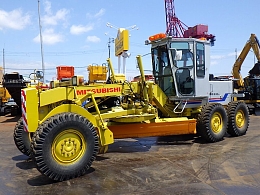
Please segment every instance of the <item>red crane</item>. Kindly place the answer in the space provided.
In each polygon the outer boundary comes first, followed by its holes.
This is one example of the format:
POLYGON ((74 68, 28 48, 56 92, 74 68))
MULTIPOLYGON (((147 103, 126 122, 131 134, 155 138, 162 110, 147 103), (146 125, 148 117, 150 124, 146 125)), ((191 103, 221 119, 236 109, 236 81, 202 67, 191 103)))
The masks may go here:
POLYGON ((182 37, 187 38, 191 37, 193 38, 206 39, 210 41, 212 46, 214 45, 214 41, 216 40, 214 35, 210 34, 208 34, 208 26, 206 25, 200 24, 196 25, 193 27, 189 27, 181 21, 178 18, 175 13, 174 2, 174 0, 165 0, 165 4, 166 22, 166 34, 175 38, 180 38, 182 37))
POLYGON ((175 15, 174 0, 165 0, 165 5, 166 21, 166 25, 167 31, 166 29, 166 34, 175 37, 182 37, 184 36, 184 32, 188 27, 188 26, 178 19, 179 18, 175 15))

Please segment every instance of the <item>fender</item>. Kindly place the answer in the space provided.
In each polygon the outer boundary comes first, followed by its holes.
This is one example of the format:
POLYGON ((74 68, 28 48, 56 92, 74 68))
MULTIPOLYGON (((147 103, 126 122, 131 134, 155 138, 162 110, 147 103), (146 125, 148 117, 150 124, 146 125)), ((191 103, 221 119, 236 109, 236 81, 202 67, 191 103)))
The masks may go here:
POLYGON ((40 124, 41 124, 49 118, 55 115, 66 112, 70 112, 78 114, 88 119, 93 125, 97 130, 100 137, 100 143, 102 146, 107 145, 114 143, 113 133, 107 127, 103 128, 102 127, 99 117, 91 114, 85 109, 75 104, 63 104, 61 105, 56 107, 47 114, 39 123, 40 124))

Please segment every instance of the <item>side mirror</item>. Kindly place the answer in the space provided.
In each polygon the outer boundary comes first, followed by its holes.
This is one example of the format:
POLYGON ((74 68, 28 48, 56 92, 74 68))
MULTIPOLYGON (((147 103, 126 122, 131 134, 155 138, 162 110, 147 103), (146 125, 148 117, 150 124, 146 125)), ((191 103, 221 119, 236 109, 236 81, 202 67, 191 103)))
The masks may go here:
POLYGON ((176 50, 176 52, 175 59, 173 59, 178 61, 182 59, 182 50, 178 50, 180 51, 176 50))
POLYGON ((179 50, 172 48, 169 49, 174 51, 171 53, 173 53, 173 57, 175 61, 180 61, 182 58, 182 50, 179 50))

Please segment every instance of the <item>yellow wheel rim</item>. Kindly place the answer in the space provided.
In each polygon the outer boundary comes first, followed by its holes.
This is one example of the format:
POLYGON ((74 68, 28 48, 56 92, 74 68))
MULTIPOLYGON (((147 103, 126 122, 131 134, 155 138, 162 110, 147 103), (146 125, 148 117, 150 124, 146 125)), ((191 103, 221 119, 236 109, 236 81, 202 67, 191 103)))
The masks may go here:
POLYGON ((214 133, 218 133, 222 130, 223 126, 223 124, 222 117, 220 113, 216 112, 217 113, 214 113, 211 119, 211 127, 214 133))
POLYGON ((242 110, 238 110, 238 111, 235 116, 235 121, 238 128, 240 128, 244 126, 245 122, 245 116, 243 111, 242 110))
POLYGON ((76 161, 81 158, 86 150, 87 146, 84 138, 82 134, 77 131, 73 130, 65 130, 57 135, 52 145, 52 154, 55 160, 60 163, 63 164, 70 164, 76 161))

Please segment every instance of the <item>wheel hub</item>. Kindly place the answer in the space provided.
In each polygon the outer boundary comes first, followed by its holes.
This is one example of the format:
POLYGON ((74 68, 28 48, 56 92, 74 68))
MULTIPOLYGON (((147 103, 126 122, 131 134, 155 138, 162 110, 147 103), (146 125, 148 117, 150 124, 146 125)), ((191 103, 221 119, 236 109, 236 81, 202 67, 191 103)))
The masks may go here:
POLYGON ((66 164, 74 162, 80 158, 83 154, 86 148, 86 144, 84 140, 84 137, 78 131, 70 130, 66 130, 57 135, 52 145, 52 152, 54 159, 60 163, 62 163, 66 164))
POLYGON ((214 113, 211 120, 211 127, 214 133, 219 133, 222 129, 222 124, 223 126, 222 122, 222 118, 220 114, 218 113, 214 113))
POLYGON ((61 153, 68 156, 73 155, 74 151, 75 149, 76 151, 76 146, 74 138, 73 140, 69 139, 70 140, 64 140, 62 144, 61 142, 61 153))
POLYGON ((240 110, 239 110, 236 115, 236 120, 235 118, 236 122, 236 123, 238 127, 239 128, 243 127, 245 123, 245 118, 244 113, 240 110))

